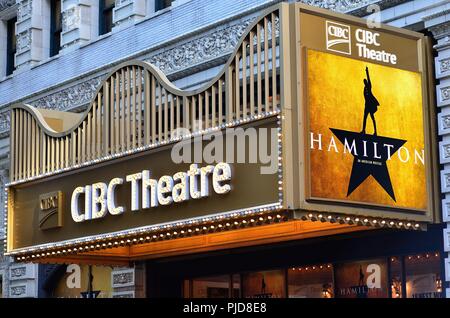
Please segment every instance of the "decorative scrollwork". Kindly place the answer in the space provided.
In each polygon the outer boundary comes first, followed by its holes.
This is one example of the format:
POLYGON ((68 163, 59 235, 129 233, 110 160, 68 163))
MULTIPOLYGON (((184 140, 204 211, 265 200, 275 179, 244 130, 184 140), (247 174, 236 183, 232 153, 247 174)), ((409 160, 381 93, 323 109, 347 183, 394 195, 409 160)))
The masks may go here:
POLYGON ((0 11, 2 11, 14 5, 17 2, 14 0, 0 0, 0 11))

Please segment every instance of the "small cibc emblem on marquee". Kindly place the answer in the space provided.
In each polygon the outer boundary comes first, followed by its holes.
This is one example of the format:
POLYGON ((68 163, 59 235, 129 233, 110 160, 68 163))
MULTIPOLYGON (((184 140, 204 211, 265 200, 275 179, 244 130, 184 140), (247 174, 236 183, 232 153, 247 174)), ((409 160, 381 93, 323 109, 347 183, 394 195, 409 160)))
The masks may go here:
POLYGON ((41 230, 45 230, 62 227, 62 191, 56 191, 49 193, 39 195, 39 227, 41 230))
POLYGON ((344 54, 351 55, 351 30, 350 26, 330 21, 326 21, 326 46, 327 50, 344 54))

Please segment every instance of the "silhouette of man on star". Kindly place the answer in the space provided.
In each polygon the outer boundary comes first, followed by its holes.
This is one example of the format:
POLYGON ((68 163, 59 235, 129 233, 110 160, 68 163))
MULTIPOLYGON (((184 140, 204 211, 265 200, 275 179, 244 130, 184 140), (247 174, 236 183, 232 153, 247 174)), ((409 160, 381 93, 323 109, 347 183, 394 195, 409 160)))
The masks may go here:
POLYGON ((378 101, 372 92, 372 85, 371 81, 368 67, 366 67, 366 74, 367 78, 364 79, 364 90, 365 106, 364 113, 363 126, 362 133, 366 135, 366 129, 367 117, 370 113, 370 116, 372 120, 374 128, 374 136, 377 136, 377 129, 375 117, 374 115, 377 111, 378 106, 380 105, 378 101))

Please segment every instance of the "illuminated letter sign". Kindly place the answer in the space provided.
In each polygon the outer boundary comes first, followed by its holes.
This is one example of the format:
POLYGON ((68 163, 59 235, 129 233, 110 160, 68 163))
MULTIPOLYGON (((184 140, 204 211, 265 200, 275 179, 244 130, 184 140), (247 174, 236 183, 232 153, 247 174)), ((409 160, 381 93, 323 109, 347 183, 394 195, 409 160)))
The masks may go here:
MULTIPOLYGON (((131 183, 131 210, 135 211, 139 210, 139 201, 143 210, 161 205, 167 205, 182 202, 191 199, 199 199, 209 196, 210 183, 212 183, 212 188, 216 194, 227 194, 231 189, 230 181, 232 171, 231 166, 227 163, 219 163, 214 166, 209 165, 205 167, 198 168, 196 164, 192 164, 188 172, 178 172, 171 176, 163 176, 158 179, 150 179, 150 171, 146 170, 126 176, 126 180, 131 183)), ((119 178, 113 178, 108 184, 100 182, 82 187, 78 187, 72 192, 71 207, 71 211, 72 219, 76 222, 81 222, 93 219, 102 218, 108 213, 112 215, 117 215, 122 214, 126 209, 122 206, 116 206, 115 199, 115 190, 117 186, 123 184, 123 179, 119 178), (84 212, 80 211, 80 200, 84 200, 84 212)))

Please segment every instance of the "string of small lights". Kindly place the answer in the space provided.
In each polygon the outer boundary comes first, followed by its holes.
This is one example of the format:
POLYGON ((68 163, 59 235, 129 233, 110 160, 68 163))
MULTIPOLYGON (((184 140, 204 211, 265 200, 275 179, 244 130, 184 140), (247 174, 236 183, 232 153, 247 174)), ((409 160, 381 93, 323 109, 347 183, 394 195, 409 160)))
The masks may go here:
POLYGON ((314 222, 324 222, 344 224, 350 225, 369 226, 382 228, 383 227, 416 230, 421 230, 425 228, 424 224, 414 222, 414 223, 408 221, 392 219, 387 219, 370 217, 358 216, 348 216, 340 214, 330 213, 323 213, 315 212, 317 213, 310 212, 298 211, 296 213, 296 217, 304 221, 308 220, 314 222))
MULTIPOLYGON (((426 260, 434 258, 439 258, 440 256, 441 255, 437 252, 435 253, 431 253, 412 255, 407 256, 404 258, 410 261, 419 260, 426 260)), ((391 257, 391 262, 393 263, 401 261, 396 257, 391 257)))
POLYGON ((320 265, 312 265, 300 267, 292 267, 291 270, 294 271, 302 272, 308 271, 327 270, 331 269, 333 265, 329 264, 322 264, 320 265))
POLYGON ((278 211, 278 213, 266 214, 257 213, 246 218, 227 220, 217 223, 200 223, 185 227, 168 227, 161 231, 116 235, 112 234, 106 235, 103 239, 91 240, 75 240, 75 243, 65 245, 61 243, 55 244, 52 246, 41 246, 36 249, 25 249, 19 252, 12 253, 17 262, 24 262, 35 261, 42 258, 55 257, 84 253, 92 251, 110 248, 128 246, 139 244, 154 242, 199 235, 203 235, 232 230, 236 230, 256 226, 260 226, 289 221, 290 218, 288 213, 278 211))
POLYGON ((407 260, 425 260, 429 259, 433 257, 438 258, 440 256, 439 253, 435 252, 437 253, 429 253, 423 254, 411 255, 406 257, 407 260))

